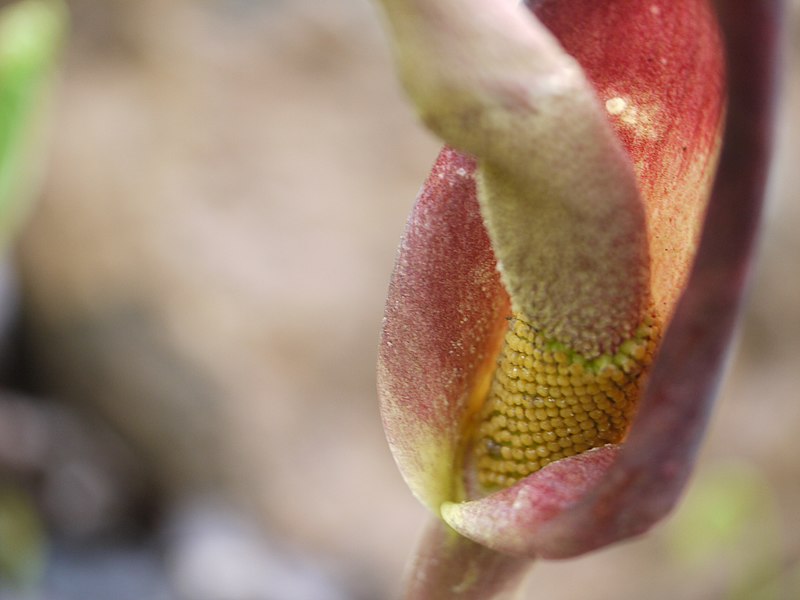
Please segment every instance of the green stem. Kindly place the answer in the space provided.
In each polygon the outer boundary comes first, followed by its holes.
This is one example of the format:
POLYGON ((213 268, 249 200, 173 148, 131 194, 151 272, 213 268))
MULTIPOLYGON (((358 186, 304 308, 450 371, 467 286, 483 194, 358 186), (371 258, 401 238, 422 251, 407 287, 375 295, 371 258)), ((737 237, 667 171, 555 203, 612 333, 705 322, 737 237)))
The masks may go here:
POLYGON ((502 554, 474 542, 458 534, 438 519, 428 526, 410 562, 406 576, 404 600, 511 600, 532 563, 530 559, 502 554))

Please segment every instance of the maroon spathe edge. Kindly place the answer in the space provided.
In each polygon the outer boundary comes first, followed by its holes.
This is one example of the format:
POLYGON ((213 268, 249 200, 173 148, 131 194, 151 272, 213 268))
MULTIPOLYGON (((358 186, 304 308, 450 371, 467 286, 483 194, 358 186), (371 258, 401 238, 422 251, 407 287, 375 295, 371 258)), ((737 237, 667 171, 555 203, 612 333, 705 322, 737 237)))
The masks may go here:
POLYGON ((476 197, 473 159, 446 146, 440 153, 410 216, 396 262, 388 294, 378 359, 378 384, 384 428, 398 466, 415 494, 435 512, 442 502, 452 498, 466 407, 477 377, 493 363, 510 313, 509 300, 500 280, 490 242, 481 218, 476 197))
POLYGON ((535 533, 541 556, 569 557, 645 531, 673 508, 688 478, 713 400, 736 322, 756 240, 772 148, 773 108, 782 0, 717 2, 717 11, 727 50, 729 97, 723 148, 696 260, 688 284, 664 338, 630 436, 617 459, 599 485, 579 503, 547 522, 535 533))

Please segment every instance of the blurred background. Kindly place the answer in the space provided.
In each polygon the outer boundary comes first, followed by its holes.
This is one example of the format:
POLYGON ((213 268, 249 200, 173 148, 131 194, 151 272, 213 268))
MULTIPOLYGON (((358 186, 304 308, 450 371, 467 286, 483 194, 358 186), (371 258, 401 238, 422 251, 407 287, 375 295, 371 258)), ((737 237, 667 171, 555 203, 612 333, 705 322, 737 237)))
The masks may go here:
MULTIPOLYGON (((374 363, 384 297, 399 237, 412 203, 440 145, 418 124, 395 79, 377 8, 365 0, 70 0, 71 27, 53 106, 51 152, 43 192, 2 276, 7 366, 0 398, 0 600, 379 600, 396 596, 404 563, 429 515, 408 492, 385 445, 377 408, 374 363)), ((526 598, 583 599, 800 599, 800 279, 796 274, 800 250, 800 171, 800 0, 791 0, 779 140, 767 220, 745 320, 691 488, 677 513, 648 536, 574 561, 539 563, 529 576, 526 598)))

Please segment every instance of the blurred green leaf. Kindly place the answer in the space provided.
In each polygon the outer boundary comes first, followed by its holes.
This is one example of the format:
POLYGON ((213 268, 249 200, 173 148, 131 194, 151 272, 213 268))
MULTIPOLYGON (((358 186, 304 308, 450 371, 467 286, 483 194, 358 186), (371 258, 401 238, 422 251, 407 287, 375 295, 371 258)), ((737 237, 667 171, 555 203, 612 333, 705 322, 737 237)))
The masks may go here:
POLYGON ((717 464, 705 471, 695 483, 677 515, 671 524, 668 537, 673 556, 679 562, 697 569, 711 571, 722 566, 727 573, 726 592, 718 597, 730 600, 781 600, 786 587, 791 583, 781 571, 784 560, 782 538, 781 517, 770 482, 753 467, 744 463, 717 464))
POLYGON ((45 561, 45 534, 37 512, 30 497, 17 487, 10 485, 0 485, 0 579, 5 580, 17 586, 25 586, 34 583, 41 575, 45 561))
POLYGON ((741 464, 719 465, 696 481, 670 528, 670 540, 672 549, 677 558, 688 563, 698 565, 741 548, 746 541, 750 544, 757 542, 772 546, 777 540, 752 540, 753 530, 759 530, 771 537, 775 533, 764 531, 763 524, 774 524, 776 517, 770 487, 756 471, 741 464))
POLYGON ((0 10, 0 244, 6 245, 26 213, 37 186, 44 156, 46 110, 49 85, 66 29, 67 17, 66 9, 60 0, 23 0, 0 10))

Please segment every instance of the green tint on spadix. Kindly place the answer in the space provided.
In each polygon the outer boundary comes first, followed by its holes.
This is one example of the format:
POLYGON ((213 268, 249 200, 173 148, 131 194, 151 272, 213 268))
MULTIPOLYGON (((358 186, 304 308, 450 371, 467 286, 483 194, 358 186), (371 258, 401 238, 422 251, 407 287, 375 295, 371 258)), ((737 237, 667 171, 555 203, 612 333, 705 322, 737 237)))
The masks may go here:
POLYGON ((553 462, 607 444, 615 444, 623 440, 637 407, 645 381, 647 370, 653 359, 659 338, 659 329, 651 318, 646 318, 633 337, 622 344, 614 355, 605 354, 591 359, 569 349, 562 344, 548 340, 524 319, 518 316, 510 321, 488 396, 480 412, 472 452, 478 483, 484 491, 507 487, 553 462))

